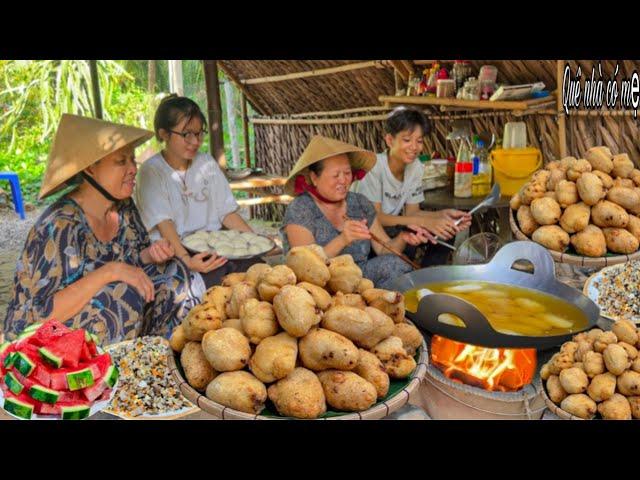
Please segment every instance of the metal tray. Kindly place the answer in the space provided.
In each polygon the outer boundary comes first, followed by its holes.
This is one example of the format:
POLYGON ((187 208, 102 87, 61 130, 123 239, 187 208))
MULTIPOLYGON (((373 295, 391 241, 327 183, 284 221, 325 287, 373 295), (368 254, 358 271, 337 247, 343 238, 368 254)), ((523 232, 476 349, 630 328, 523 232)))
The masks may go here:
MULTIPOLYGON (((253 232, 253 234, 267 239, 271 242, 271 247, 267 250, 264 251, 258 254, 253 254, 241 256, 225 256, 229 260, 242 260, 251 259, 256 257, 260 257, 268 253, 273 250, 276 246, 275 242, 270 238, 265 235, 260 234, 253 232)), ((183 247, 188 251, 190 255, 195 255, 204 252, 191 249, 182 243, 183 247)), ((212 247, 205 251, 213 252, 212 247)), ((193 232, 189 234, 190 236, 193 232)), ((206 233, 211 233, 210 231, 206 233)))
POLYGON ((434 334, 471 344, 493 348, 528 348, 547 349, 561 344, 580 332, 594 327, 599 317, 599 308, 594 302, 579 291, 559 282, 555 276, 555 267, 552 257, 546 249, 536 243, 528 241, 516 241, 508 244, 501 248, 489 263, 481 265, 432 267, 404 274, 394 282, 392 289, 403 292, 434 282, 464 280, 488 281, 527 288, 549 294, 563 301, 571 303, 583 311, 588 320, 588 325, 583 329, 561 335, 545 336, 506 335, 493 329, 484 315, 471 303, 448 294, 430 294, 421 299, 416 313, 407 312, 407 316, 420 327, 434 334), (458 315, 466 323, 466 328, 445 324, 437 320, 440 313, 452 313, 458 315), (516 269, 514 265, 520 262, 528 262, 533 272, 516 269))

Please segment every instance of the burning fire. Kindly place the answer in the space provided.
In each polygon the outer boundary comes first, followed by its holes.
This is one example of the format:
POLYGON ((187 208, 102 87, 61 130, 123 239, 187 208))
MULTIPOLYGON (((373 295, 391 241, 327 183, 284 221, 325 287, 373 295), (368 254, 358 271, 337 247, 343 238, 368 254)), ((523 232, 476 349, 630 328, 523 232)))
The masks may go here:
POLYGON ((435 335, 432 340, 431 346, 432 350, 431 354, 432 362, 450 379, 492 391, 516 391, 531 382, 536 369, 536 349, 526 349, 486 348, 459 342, 435 335))

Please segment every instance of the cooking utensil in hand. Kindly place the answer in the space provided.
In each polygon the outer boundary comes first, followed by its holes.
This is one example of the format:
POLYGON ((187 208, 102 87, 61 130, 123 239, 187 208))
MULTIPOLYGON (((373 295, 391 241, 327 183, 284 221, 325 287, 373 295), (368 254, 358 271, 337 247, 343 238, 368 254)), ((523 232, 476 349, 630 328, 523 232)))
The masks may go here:
MULTIPOLYGON (((474 208, 469 211, 469 215, 473 215, 477 211, 482 208, 490 206, 496 203, 500 197, 501 194, 500 185, 496 183, 493 187, 489 194, 478 204, 474 208)), ((455 221, 454 225, 457 226, 461 223, 462 219, 461 217, 455 221)))
MULTIPOLYGON (((454 251, 458 250, 457 249, 456 247, 449 244, 442 240, 441 240, 437 238, 439 237, 435 236, 434 237, 437 243, 454 251)), ((402 226, 400 231, 405 231, 415 233, 412 229, 407 226, 402 226)))

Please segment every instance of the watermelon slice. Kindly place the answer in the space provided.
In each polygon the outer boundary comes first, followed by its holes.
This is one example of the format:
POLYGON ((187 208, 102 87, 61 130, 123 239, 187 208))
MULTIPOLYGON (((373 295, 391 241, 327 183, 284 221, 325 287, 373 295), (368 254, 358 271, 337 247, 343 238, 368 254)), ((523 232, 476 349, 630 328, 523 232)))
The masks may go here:
POLYGON ((106 353, 99 355, 94 358, 91 363, 97 366, 100 372, 99 376, 104 376, 109 368, 112 364, 112 360, 110 354, 106 353))
POLYGON ((42 403, 32 398, 24 391, 18 395, 16 395, 9 391, 8 393, 5 393, 4 407, 7 411, 16 415, 22 418, 31 418, 31 414, 27 414, 27 410, 31 407, 31 413, 39 413, 42 403), (24 412, 25 416, 22 415, 24 412))
POLYGON ((16 370, 12 371, 12 372, 16 379, 25 387, 25 391, 27 391, 33 386, 38 384, 31 378, 24 377, 21 373, 16 370))
POLYGON ((99 401, 104 401, 109 400, 112 390, 111 388, 106 388, 108 389, 105 389, 101 396, 100 395, 99 401))
POLYGON ((49 344, 57 338, 68 333, 72 332, 72 330, 64 325, 60 322, 55 320, 49 320, 42 325, 37 331, 31 341, 39 343, 39 346, 45 346, 49 344))
POLYGON ((51 386, 51 378, 52 370, 45 365, 41 363, 37 364, 35 369, 31 376, 34 381, 45 387, 50 388, 51 386))
POLYGON ((16 346, 16 351, 22 352, 27 355, 28 358, 32 361, 39 363, 41 362, 41 357, 37 346, 27 343, 18 343, 16 346))
POLYGON ((58 402, 65 402, 70 404, 74 404, 85 401, 85 397, 81 391, 76 391, 72 392, 68 391, 60 391, 60 396, 58 402))
POLYGON ((42 404, 40 408, 38 413, 44 415, 60 415, 61 413, 59 403, 53 405, 49 404, 42 404))
POLYGON ((68 369, 57 369, 51 373, 50 382, 50 388, 57 390, 68 390, 68 387, 66 375, 70 370, 68 369))
POLYGON ((92 358, 98 355, 98 351, 96 343, 95 343, 92 338, 92 341, 87 343, 87 348, 88 348, 92 358))
POLYGON ((85 341, 85 335, 83 330, 75 330, 53 339, 50 343, 44 346, 52 353, 63 359, 63 365, 68 367, 75 368, 78 366, 85 341))
POLYGON ((104 391, 109 387, 105 382, 101 381, 102 382, 96 382, 93 386, 89 387, 83 389, 82 392, 85 398, 90 402, 94 401, 101 396, 104 391))
POLYGON ((86 362, 90 361, 93 357, 87 343, 86 343, 84 344, 83 344, 80 357, 80 361, 82 362, 86 362))

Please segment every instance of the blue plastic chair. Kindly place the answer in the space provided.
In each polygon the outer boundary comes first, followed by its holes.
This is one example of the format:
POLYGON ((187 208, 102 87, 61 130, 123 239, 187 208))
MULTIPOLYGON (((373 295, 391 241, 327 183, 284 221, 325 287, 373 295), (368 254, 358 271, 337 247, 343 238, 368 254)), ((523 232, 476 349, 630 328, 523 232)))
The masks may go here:
POLYGON ((8 180, 10 183, 13 201, 15 210, 19 215, 21 219, 25 220, 25 212, 24 207, 23 200, 20 187, 18 174, 14 172, 0 172, 0 180, 8 180))

